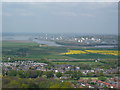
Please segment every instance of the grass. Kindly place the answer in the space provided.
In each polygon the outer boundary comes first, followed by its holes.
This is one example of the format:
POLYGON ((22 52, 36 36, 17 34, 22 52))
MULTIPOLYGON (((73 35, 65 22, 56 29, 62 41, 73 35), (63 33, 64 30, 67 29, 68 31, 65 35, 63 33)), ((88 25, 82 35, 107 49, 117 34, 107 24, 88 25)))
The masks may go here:
MULTIPOLYGON (((23 58, 20 56, 19 56, 21 52, 18 50, 22 48, 24 49, 25 48, 29 50, 26 50, 27 55, 25 56, 26 58, 35 59, 98 59, 98 58, 102 59, 111 58, 115 59, 119 57, 111 55, 104 55, 92 53, 88 54, 79 54, 67 55, 63 55, 59 54, 62 53, 66 52, 70 49, 75 50, 84 50, 88 49, 87 50, 97 49, 99 48, 88 48, 72 47, 57 47, 49 46, 39 47, 39 44, 32 42, 24 42, 8 41, 3 41, 2 44, 3 49, 2 47, 2 49, 3 53, 2 51, 3 56, 8 57, 8 56, 11 57, 19 57, 23 58)), ((68 63, 72 64, 71 63, 75 64, 79 62, 59 62, 62 63, 68 63)), ((58 62, 54 62, 52 63, 56 63, 58 62)), ((100 50, 100 48, 98 49, 100 50)))
POLYGON ((46 59, 74 59, 74 58, 66 56, 54 55, 48 54, 44 55, 43 53, 43 55, 39 54, 40 55, 31 55, 27 57, 29 58, 33 58, 46 59))
POLYGON ((91 65, 105 65, 103 63, 97 62, 53 62, 51 63, 58 64, 63 64, 76 65, 85 64, 88 65, 86 64, 91 65))
POLYGON ((94 79, 98 80, 98 77, 80 77, 80 79, 94 79))
POLYGON ((20 47, 25 46, 23 47, 28 46, 37 46, 39 44, 32 42, 22 42, 10 41, 3 41, 2 43, 2 47, 20 47))
MULTIPOLYGON (((80 77, 80 79, 94 79, 98 80, 99 77, 80 77)), ((105 78, 109 78, 111 77, 107 77, 105 78)))
POLYGON ((117 58, 118 56, 109 55, 105 55, 99 54, 91 53, 89 54, 75 54, 69 55, 65 55, 63 56, 68 56, 73 58, 82 59, 94 59, 103 58, 101 59, 106 58, 117 58))

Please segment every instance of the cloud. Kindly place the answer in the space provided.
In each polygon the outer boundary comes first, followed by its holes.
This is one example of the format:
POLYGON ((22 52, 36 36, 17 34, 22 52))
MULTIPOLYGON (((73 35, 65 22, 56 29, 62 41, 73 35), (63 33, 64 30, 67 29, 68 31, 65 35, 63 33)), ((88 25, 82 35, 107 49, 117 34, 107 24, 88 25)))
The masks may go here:
POLYGON ((68 12, 62 11, 64 12, 54 12, 51 14, 55 15, 59 15, 62 16, 60 15, 65 16, 78 16, 77 13, 73 12, 68 12))
POLYGON ((25 13, 20 13, 19 16, 33 16, 33 13, 27 13, 23 12, 25 13))
POLYGON ((96 16, 90 13, 80 13, 80 16, 89 17, 93 17, 96 16))
POLYGON ((32 12, 27 8, 26 7, 24 8, 25 5, 21 5, 23 4, 19 5, 15 3, 15 4, 10 3, 12 4, 7 3, 9 4, 3 4, 2 15, 5 16, 33 16, 33 12, 32 12), (18 5, 18 6, 17 7, 17 5, 18 5), (22 8, 22 6, 23 6, 23 7, 22 8))
POLYGON ((2 2, 119 2, 119 0, 2 0, 2 2))
POLYGON ((4 16, 13 16, 11 13, 5 12, 1 14, 4 16))
POLYGON ((109 33, 107 30, 109 30, 114 33, 114 30, 118 31, 117 30, 117 14, 111 11, 117 10, 116 5, 113 3, 103 3, 105 2, 97 3, 98 2, 90 3, 83 3, 85 2, 77 3, 38 3, 32 2, 34 3, 30 3, 24 2, 26 3, 3 3, 3 12, 6 16, 10 16, 4 19, 5 20, 4 27, 6 27, 6 31, 11 31, 9 30, 24 32, 26 29, 26 33, 27 31, 34 32, 57 32, 62 31, 60 32, 65 32, 68 30, 71 32, 83 32, 87 31, 93 33, 98 31, 101 32, 105 32, 105 31, 109 33), (29 17, 26 16, 31 16, 29 17), (8 25, 7 27, 5 26, 8 25), (16 17, 17 16, 19 17, 16 17))
POLYGON ((5 12, 1 14, 4 16, 8 16, 6 17, 14 16, 12 17, 17 16, 33 16, 35 14, 27 12, 17 13, 16 12, 14 13, 5 12))
MULTIPOLYGON (((47 12, 48 13, 53 15, 70 16, 74 17, 78 16, 87 17, 94 17, 96 13, 99 13, 99 10, 111 7, 116 7, 117 3, 106 3, 102 2, 100 3, 96 2, 92 3, 74 3, 76 2, 72 3, 40 3, 33 2, 29 3, 6 3, 2 6, 4 6, 3 11, 4 13, 4 11, 6 12, 2 15, 9 16, 31 16, 35 15, 34 16, 38 14, 43 14, 47 12)), ((111 9, 110 8, 111 12, 116 12, 116 10, 111 9)))
POLYGON ((78 16, 79 18, 79 16, 86 17, 92 17, 96 16, 90 13, 85 13, 81 12, 83 13, 71 12, 67 12, 63 11, 65 12, 55 12, 51 13, 54 15, 65 16, 70 16, 74 17, 78 16))

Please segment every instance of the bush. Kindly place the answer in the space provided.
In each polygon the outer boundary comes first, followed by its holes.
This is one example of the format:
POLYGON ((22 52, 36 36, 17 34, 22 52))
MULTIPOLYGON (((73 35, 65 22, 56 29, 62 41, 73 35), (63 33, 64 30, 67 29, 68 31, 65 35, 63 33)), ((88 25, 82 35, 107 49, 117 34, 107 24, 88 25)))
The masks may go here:
POLYGON ((105 81, 107 78, 103 76, 99 77, 98 76, 98 80, 105 81))

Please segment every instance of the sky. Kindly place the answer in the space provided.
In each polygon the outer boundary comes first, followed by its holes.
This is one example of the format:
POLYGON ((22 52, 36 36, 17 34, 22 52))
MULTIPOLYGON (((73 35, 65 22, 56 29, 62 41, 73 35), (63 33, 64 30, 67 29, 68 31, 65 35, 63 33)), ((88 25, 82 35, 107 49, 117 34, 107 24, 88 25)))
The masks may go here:
POLYGON ((49 33, 81 33, 102 34, 117 34, 118 32, 118 4, 114 2, 36 2, 38 3, 32 2, 3 2, 2 5, 2 32, 14 32, 37 33, 42 33, 40 32, 49 33))

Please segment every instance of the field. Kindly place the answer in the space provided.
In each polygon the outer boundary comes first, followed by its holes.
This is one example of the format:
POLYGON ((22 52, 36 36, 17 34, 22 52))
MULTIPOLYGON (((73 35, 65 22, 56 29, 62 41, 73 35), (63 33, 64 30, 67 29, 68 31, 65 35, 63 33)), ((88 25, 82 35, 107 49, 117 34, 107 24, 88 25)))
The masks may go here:
POLYGON ((116 50, 68 50, 68 52, 64 53, 60 53, 63 55, 70 55, 74 54, 72 55, 77 54, 92 54, 90 53, 94 54, 92 53, 98 54, 109 55, 113 55, 117 56, 120 55, 120 53, 116 50))
MULTIPOLYGON (((98 48, 86 48, 88 49, 82 48, 76 48, 70 47, 72 48, 68 47, 70 48, 64 47, 59 47, 47 46, 39 47, 39 44, 32 42, 24 42, 20 41, 22 42, 18 41, 20 42, 14 41, 3 41, 2 45, 3 49, 3 56, 5 52, 6 55, 14 56, 12 55, 15 55, 15 52, 17 51, 21 52, 24 51, 29 54, 25 57, 43 58, 43 57, 48 59, 55 58, 61 58, 59 59, 67 58, 65 59, 69 58, 68 59, 72 58, 71 59, 75 58, 74 55, 78 58, 87 58, 87 56, 91 56, 91 58, 92 58, 97 55, 98 56, 100 57, 98 58, 104 58, 109 56, 110 58, 113 57, 113 58, 117 56, 118 54, 117 50, 114 50, 117 48, 110 50, 112 49, 104 50, 100 50, 100 48, 96 49, 98 48), (6 54, 8 53, 11 52, 11 55, 10 54, 6 54), (22 50, 23 49, 25 50, 22 50)), ((96 57, 95 58, 96 60, 96 57)))
POLYGON ((87 58, 91 59, 95 59, 102 58, 102 59, 107 58, 118 58, 118 53, 116 49, 116 48, 109 49, 105 50, 104 51, 102 47, 100 51, 100 48, 82 48, 78 47, 76 48, 70 47, 72 48, 64 47, 59 47, 47 46, 39 47, 39 44, 32 42, 26 42, 18 41, 20 42, 14 41, 3 41, 2 46, 2 50, 3 48, 2 52, 3 56, 8 56, 18 58, 22 58, 22 56, 26 56, 24 58, 42 59, 89 59, 87 58))
MULTIPOLYGON (((79 79, 90 80, 90 79, 94 79, 99 80, 100 75, 103 75, 103 73, 101 72, 87 73, 86 75, 79 73, 86 70, 102 69, 105 70, 109 70, 112 68, 114 69, 118 67, 118 59, 119 55, 116 54, 117 48, 100 48, 76 47, 65 47, 67 46, 56 47, 44 45, 43 46, 33 42, 17 41, 3 41, 2 44, 2 61, 5 62, 9 62, 18 61, 23 60, 21 61, 30 60, 38 62, 48 64, 47 68, 55 69, 56 67, 60 65, 60 67, 58 67, 58 69, 63 66, 68 66, 68 65, 72 66, 71 70, 72 70, 76 67, 78 67, 80 68, 80 72, 76 70, 77 71, 70 71, 70 75, 69 72, 66 68, 62 74, 65 78, 66 76, 69 78, 67 79, 63 79, 64 80, 64 83, 71 83, 77 85, 79 79), (64 74, 68 71, 69 76, 67 76, 67 74, 64 74), (113 51, 109 53, 108 51, 113 51), (76 78, 77 77, 79 78, 76 78)), ((33 73, 29 74, 30 73, 25 74, 20 70, 18 74, 17 72, 17 76, 15 76, 13 75, 16 73, 11 70, 12 74, 14 77, 10 76, 9 75, 11 75, 9 72, 7 76, 3 76, 3 78, 0 74, 0 80, 2 77, 3 81, 4 85, 3 87, 9 86, 13 86, 13 88, 16 84, 17 83, 21 88, 21 83, 25 83, 26 86, 33 87, 29 82, 36 83, 36 85, 42 86, 45 87, 50 87, 53 83, 53 85, 57 83, 56 82, 61 85, 62 82, 61 81, 62 79, 58 78, 56 78, 57 81, 51 80, 53 81, 52 83, 50 78, 46 78, 47 73, 50 74, 49 71, 46 71, 41 74, 43 76, 40 76, 41 80, 41 83, 38 77, 36 78, 19 78, 18 76, 27 75, 31 76, 32 74, 33 73), (6 85, 6 81, 8 78, 9 83, 7 84, 6 85), (50 82, 50 86, 49 84, 50 82), (24 74, 21 74, 22 73, 24 74), (20 80, 17 80, 18 79, 20 80), (14 84, 11 84, 12 83, 14 84)), ((118 75, 113 73, 114 74, 105 74, 106 77, 109 78, 118 75)), ((57 74, 53 69, 53 71, 53 77, 55 73, 56 76, 57 74)), ((63 69, 65 68, 61 68, 61 70, 63 69)), ((29 68, 28 72, 30 70, 29 68)), ((57 87, 59 87, 58 84, 57 87)), ((69 87, 73 85, 68 86, 69 87)), ((31 70, 34 71, 36 70, 31 70)), ((34 73, 33 74, 34 76, 34 73)), ((79 84, 78 85, 79 87, 79 84)))
POLYGON ((65 54, 65 55, 76 54, 87 54, 87 52, 80 50, 69 50, 69 51, 65 53, 64 53, 60 53, 64 55, 65 54))
POLYGON ((117 49, 115 48, 104 49, 102 48, 91 48, 73 47, 62 47, 44 46, 40 47, 39 44, 33 42, 17 41, 3 41, 2 44, 3 49, 2 51, 3 61, 7 61, 7 58, 10 57, 12 58, 11 61, 18 60, 32 60, 42 62, 49 62, 53 64, 66 64, 75 65, 79 65, 83 64, 88 65, 95 67, 100 66, 105 66, 103 65, 110 63, 108 64, 112 65, 112 63, 117 63, 118 55, 116 55, 117 51, 117 49), (94 61, 98 59, 100 59, 100 61, 98 62, 94 61), (56 59, 54 60, 48 60, 50 59, 56 59), (80 60, 75 60, 75 59, 79 59, 80 60), (60 59, 62 60, 57 60, 60 59), (110 52, 111 51, 113 52, 110 52), (108 54, 105 54, 106 53, 108 54), (66 60, 68 61, 65 61, 66 60))
POLYGON ((15 47, 20 47, 31 46, 35 46, 39 44, 29 41, 26 41, 22 40, 18 41, 16 40, 12 40, 10 41, 3 41, 2 43, 2 47, 12 47, 10 48, 15 47))

